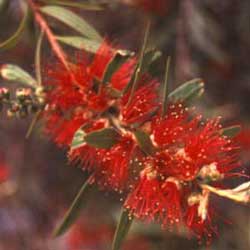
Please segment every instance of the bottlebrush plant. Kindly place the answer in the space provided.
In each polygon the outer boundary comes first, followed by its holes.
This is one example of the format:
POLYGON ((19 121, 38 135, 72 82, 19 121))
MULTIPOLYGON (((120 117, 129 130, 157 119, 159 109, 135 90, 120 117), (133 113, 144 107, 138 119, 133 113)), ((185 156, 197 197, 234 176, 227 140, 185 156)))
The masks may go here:
MULTIPOLYGON (((99 4, 77 3, 70 1, 34 1, 24 1, 24 17, 16 33, 0 45, 0 49, 7 49, 17 43, 30 18, 34 21, 39 32, 35 55, 36 78, 32 76, 18 66, 10 64, 3 64, 0 69, 0 73, 3 79, 25 84, 27 88, 18 88, 14 99, 7 88, 0 88, 0 103, 2 108, 6 109, 9 116, 25 117, 31 113, 36 114, 26 135, 29 136, 37 120, 42 120, 45 125, 44 131, 59 147, 67 149, 69 161, 79 163, 82 169, 89 173, 89 177, 82 187, 62 221, 54 231, 54 237, 63 234, 76 220, 83 205, 86 201, 85 197, 95 184, 102 190, 116 192, 121 196, 123 201, 121 217, 113 241, 112 250, 118 250, 134 219, 161 224, 163 229, 176 229, 185 226, 191 235, 195 235, 199 242, 205 240, 208 244, 217 233, 213 205, 210 199, 211 193, 244 203, 249 203, 249 181, 233 189, 221 188, 223 181, 229 178, 237 178, 241 175, 240 170, 239 148, 235 136, 239 130, 239 126, 223 127, 220 117, 205 119, 192 105, 192 101, 200 97, 204 91, 203 79, 197 78, 186 82, 172 91, 168 84, 170 57, 166 61, 166 71, 163 83, 150 73, 152 63, 159 58, 160 52, 147 47, 150 34, 150 25, 154 17, 148 15, 144 37, 140 53, 124 50, 107 38, 103 38, 92 26, 68 7, 101 10, 109 5, 105 3, 99 4), (55 34, 49 23, 49 17, 65 24, 82 36, 63 36, 55 34), (57 60, 41 64, 41 50, 46 38, 57 60), (73 56, 63 50, 62 43, 77 49, 73 56)), ((141 6, 146 10, 161 14, 166 13, 171 1, 128 1, 137 6, 141 6)))

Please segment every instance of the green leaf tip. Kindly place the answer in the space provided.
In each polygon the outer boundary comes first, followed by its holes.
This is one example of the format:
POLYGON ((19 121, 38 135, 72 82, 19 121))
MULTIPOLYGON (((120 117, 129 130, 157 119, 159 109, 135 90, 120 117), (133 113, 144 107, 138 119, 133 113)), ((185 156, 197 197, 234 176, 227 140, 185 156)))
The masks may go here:
POLYGON ((77 49, 85 50, 88 52, 92 53, 96 53, 99 48, 101 44, 100 42, 87 38, 79 36, 56 36, 56 39, 60 42, 77 49))
POLYGON ((82 146, 86 143, 84 137, 86 134, 83 129, 82 127, 78 129, 75 133, 73 137, 71 145, 71 149, 73 149, 73 150, 78 148, 82 146))
POLYGON ((232 138, 236 136, 240 133, 241 129, 241 126, 239 125, 236 125, 232 126, 225 128, 221 130, 221 134, 224 136, 226 136, 230 138, 232 138))
POLYGON ((2 77, 4 79, 8 81, 12 81, 16 82, 21 83, 30 87, 34 88, 38 86, 38 84, 36 80, 27 72, 18 66, 17 65, 9 64, 5 64, 1 66, 0 70, 0 74, 2 77))
POLYGON ((87 180, 82 186, 74 200, 70 207, 67 211, 63 218, 61 223, 57 226, 53 233, 53 237, 57 237, 60 236, 65 233, 76 220, 78 217, 82 209, 86 203, 86 198, 88 194, 91 189, 91 185, 89 184, 91 180, 92 176, 90 176, 87 180))
POLYGON ((112 77, 112 76, 119 68, 124 63, 125 63, 128 58, 133 54, 126 52, 128 51, 121 50, 116 51, 116 52, 114 57, 108 65, 105 72, 103 79, 103 83, 105 83, 109 82, 112 77))
POLYGON ((138 129, 138 130, 135 131, 134 134, 136 138, 137 142, 139 146, 142 150, 144 152, 149 155, 150 155, 154 154, 155 150, 155 149, 151 140, 149 136, 146 132, 143 131, 138 129))
POLYGON ((119 222, 117 226, 115 234, 113 240, 112 246, 112 250, 120 250, 122 244, 128 233, 133 221, 133 217, 129 212, 128 210, 124 209, 123 209, 121 214, 119 222))
POLYGON ((64 23, 82 35, 91 39, 99 41, 102 41, 102 38, 100 34, 88 23, 81 17, 76 14, 72 11, 66 8, 58 6, 48 5, 47 6, 41 7, 40 10, 41 12, 58 20, 64 23))
POLYGON ((189 103, 193 101, 195 99, 201 96, 204 92, 204 84, 203 80, 199 78, 196 78, 192 80, 185 83, 181 85, 173 91, 168 95, 168 101, 173 102, 182 102, 189 103))

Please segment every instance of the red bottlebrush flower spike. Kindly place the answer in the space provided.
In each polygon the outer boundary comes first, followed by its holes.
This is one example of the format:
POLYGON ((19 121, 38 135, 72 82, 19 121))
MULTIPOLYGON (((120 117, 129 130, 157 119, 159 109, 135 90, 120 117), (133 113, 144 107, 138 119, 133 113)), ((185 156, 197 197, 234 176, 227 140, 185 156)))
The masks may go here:
POLYGON ((162 118, 157 116, 151 124, 151 135, 156 151, 153 155, 145 157, 142 161, 143 169, 141 172, 141 176, 134 188, 129 195, 125 203, 125 207, 135 216, 147 221, 156 220, 160 221, 163 227, 184 221, 189 229, 195 233, 199 239, 204 238, 210 239, 212 234, 216 234, 216 229, 212 225, 211 216, 208 210, 208 205, 209 191, 202 190, 202 194, 197 194, 193 195, 193 190, 200 190, 199 183, 203 181, 218 181, 222 179, 227 175, 230 176, 230 171, 238 166, 237 155, 237 149, 234 145, 233 140, 230 140, 221 134, 221 126, 219 123, 219 119, 203 122, 200 115, 191 117, 187 109, 180 104, 169 105, 166 116, 162 118))
POLYGON ((99 151, 98 156, 101 162, 102 176, 101 180, 100 185, 109 187, 114 190, 118 190, 122 191, 126 185, 128 181, 129 173, 129 168, 131 157, 133 154, 135 147, 135 142, 130 135, 124 135, 119 142, 109 149, 105 150, 99 151))
POLYGON ((121 114, 121 119, 123 123, 127 124, 144 122, 150 118, 153 114, 159 107, 157 88, 160 85, 154 80, 149 80, 145 76, 139 84, 140 87, 138 89, 134 94, 134 95, 131 100, 130 103, 128 103, 130 96, 131 93, 127 93, 121 100, 121 106, 120 104, 121 114))
POLYGON ((127 85, 131 79, 136 65, 136 59, 134 58, 128 60, 124 63, 122 65, 113 75, 111 79, 111 86, 115 89, 119 91, 122 91, 127 85))
POLYGON ((111 47, 105 42, 104 41, 96 53, 93 61, 88 70, 89 70, 89 74, 94 76, 99 80, 101 81, 103 79, 105 71, 106 70, 109 63, 114 57, 115 55, 115 49, 114 49, 111 47))
MULTIPOLYGON (((69 153, 69 160, 72 162, 80 162, 82 169, 93 173, 96 175, 98 175, 100 171, 101 167, 101 159, 99 155, 102 150, 92 147, 86 144, 84 144, 84 145, 76 149, 71 150, 69 153)), ((104 119, 100 119, 98 120, 89 122, 87 125, 89 125, 83 130, 87 133, 94 132, 94 131, 102 129, 106 127, 108 123, 108 121, 104 119)))
POLYGON ((176 109, 174 104, 169 109, 165 119, 158 118, 156 122, 152 124, 153 138, 159 149, 164 148, 164 150, 158 151, 156 158, 160 165, 168 165, 168 168, 161 167, 163 174, 172 176, 180 179, 181 180, 191 180, 196 178, 200 172, 202 168, 208 168, 216 175, 225 174, 238 166, 237 157, 237 149, 232 141, 221 135, 221 126, 219 123, 219 119, 212 120, 205 123, 201 122, 201 116, 197 116, 191 119, 188 115, 187 110, 184 109, 180 103, 176 109))
POLYGON ((55 113, 54 114, 50 114, 48 117, 47 122, 46 132, 51 135, 55 142, 58 146, 69 146, 71 143, 74 135, 77 130, 83 125, 88 122, 88 119, 84 118, 84 114, 79 114, 74 116, 69 119, 63 118, 59 115, 59 114, 55 113))
POLYGON ((109 104, 109 98, 105 92, 104 89, 101 89, 100 93, 97 94, 93 92, 89 92, 88 100, 88 104, 87 107, 96 112, 103 112, 108 108, 109 104))
POLYGON ((242 128, 241 132, 237 135, 237 140, 241 146, 242 149, 247 152, 250 150, 250 129, 249 125, 247 126, 242 128))
POLYGON ((128 196, 124 205, 125 208, 129 210, 132 214, 138 218, 145 220, 149 222, 155 219, 156 215, 162 212, 159 206, 163 202, 158 202, 164 199, 162 195, 161 190, 160 182, 156 178, 157 173, 149 167, 147 167, 140 173, 140 178, 137 185, 134 189, 128 196))
MULTIPOLYGON (((102 80, 105 70, 115 55, 116 51, 105 42, 100 47, 93 61, 90 65, 87 59, 82 56, 77 56, 75 64, 71 66, 71 74, 61 65, 56 65, 53 71, 50 67, 47 73, 47 82, 45 83, 48 87, 47 102, 46 112, 43 113, 47 121, 46 131, 53 136, 58 145, 69 145, 74 133, 79 127, 99 114, 106 111, 114 102, 114 97, 110 96, 105 86, 95 80, 97 79, 102 80), (79 109, 81 112, 76 117, 75 113, 79 113, 79 109), (73 74, 74 79, 71 78, 73 74)), ((113 78, 111 80, 111 84, 120 89, 124 88, 129 81, 133 71, 133 67, 135 63, 135 59, 130 59, 125 63, 113 74, 113 78)))
POLYGON ((213 225, 212 220, 214 213, 208 203, 209 193, 203 190, 203 194, 198 194, 196 193, 192 194, 188 197, 187 204, 186 212, 184 216, 185 221, 186 225, 194 235, 198 238, 199 242, 201 242, 203 238, 205 238, 207 242, 207 244, 209 244, 213 235, 217 235, 218 234, 217 227, 213 225))
POLYGON ((124 205, 132 214, 138 218, 145 220, 149 222, 153 220, 157 220, 161 222, 163 226, 172 225, 176 223, 180 222, 181 216, 180 196, 180 192, 176 182, 174 180, 170 179, 164 181, 160 179, 157 175, 157 171, 153 170, 149 165, 143 170, 141 171, 140 178, 137 185, 133 191, 129 195, 124 205))

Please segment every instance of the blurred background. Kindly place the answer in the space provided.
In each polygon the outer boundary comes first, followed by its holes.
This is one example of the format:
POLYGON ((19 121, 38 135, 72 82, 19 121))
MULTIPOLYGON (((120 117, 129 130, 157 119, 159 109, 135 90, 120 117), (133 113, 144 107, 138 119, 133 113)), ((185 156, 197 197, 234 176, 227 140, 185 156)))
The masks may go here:
MULTIPOLYGON (((117 220, 121 203, 116 195, 95 191, 90 197, 87 205, 76 225, 64 236, 54 239, 51 236, 53 229, 63 215, 86 178, 85 174, 79 169, 68 165, 66 153, 59 149, 43 134, 42 124, 38 123, 29 139, 24 138, 32 118, 20 119, 10 119, 4 113, 0 113, 0 166, 7 170, 9 176, 6 181, 0 184, 0 250, 104 250, 109 249, 117 220)), ((154 74, 162 78, 166 59, 169 54, 172 58, 170 82, 171 88, 195 77, 202 77, 205 82, 205 97, 197 103, 198 109, 210 116, 222 115, 224 124, 242 123, 242 131, 238 138, 241 145, 243 166, 249 175, 250 145, 250 29, 250 0, 228 0, 224 1, 208 0, 199 1, 193 0, 165 0, 169 2, 165 15, 154 17, 150 39, 150 44, 163 52, 163 56, 154 68, 154 74)), ((102 11, 88 11, 72 9, 82 16, 106 37, 123 48, 138 51, 140 47, 144 30, 145 14, 140 8, 132 8, 124 4, 110 1, 108 7, 102 11)), ((217 197, 213 197, 214 203, 221 217, 218 218, 219 232, 209 249, 214 250, 250 250, 250 206, 242 206, 217 197)), ((123 250, 135 249, 144 250, 196 250, 207 249, 207 246, 197 244, 196 239, 188 238, 185 231, 175 232, 161 231, 160 226, 135 223, 123 250)), ((34 58, 36 27, 31 21, 21 40, 15 48, 0 52, 0 64, 13 63, 34 74, 34 58)), ((0 41, 3 41, 15 31, 23 14, 18 0, 0 0, 0 41)), ((61 34, 74 34, 53 20, 48 19, 50 26, 61 34)), ((44 44, 42 62, 55 59, 48 44, 44 44)), ((71 54, 73 49, 65 46, 64 50, 71 54)), ((9 86, 4 80, 0 79, 1 86, 9 86)), ((19 85, 17 84, 10 85, 14 89, 19 85)), ((230 183, 234 186, 239 183, 230 183)))

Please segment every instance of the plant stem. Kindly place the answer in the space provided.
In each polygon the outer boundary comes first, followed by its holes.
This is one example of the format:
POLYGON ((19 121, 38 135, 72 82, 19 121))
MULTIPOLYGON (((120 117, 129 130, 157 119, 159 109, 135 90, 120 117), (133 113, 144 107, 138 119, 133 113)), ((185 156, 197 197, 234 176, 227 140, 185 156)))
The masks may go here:
POLYGON ((45 33, 52 48, 58 58, 63 64, 68 71, 70 72, 70 68, 68 62, 67 63, 67 58, 65 54, 58 43, 54 34, 53 33, 45 20, 39 12, 36 5, 34 4, 32 0, 28 0, 29 5, 31 9, 32 10, 36 21, 39 25, 43 32, 45 32, 45 33))
POLYGON ((30 136, 37 121, 42 111, 41 110, 39 111, 36 113, 35 113, 34 117, 33 117, 27 132, 25 136, 25 139, 28 139, 30 136))
POLYGON ((134 80, 132 86, 131 91, 127 105, 128 106, 131 102, 133 98, 135 92, 137 88, 139 78, 141 74, 141 69, 143 61, 143 59, 147 44, 149 36, 151 24, 151 20, 150 17, 147 21, 145 31, 144 37, 141 50, 140 53, 139 61, 135 74, 134 80))

